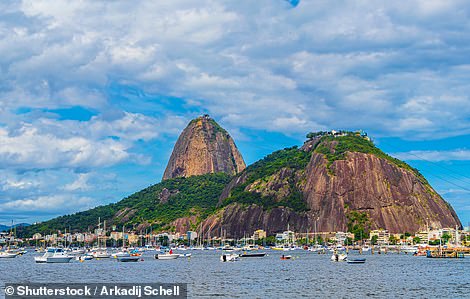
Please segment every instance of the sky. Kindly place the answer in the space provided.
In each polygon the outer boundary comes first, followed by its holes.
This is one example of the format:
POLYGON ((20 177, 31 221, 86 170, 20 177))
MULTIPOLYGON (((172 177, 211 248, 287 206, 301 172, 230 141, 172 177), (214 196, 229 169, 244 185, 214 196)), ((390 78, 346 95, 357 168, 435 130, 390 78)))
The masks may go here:
POLYGON ((248 165, 275 150, 294 145, 301 145, 309 131, 338 129, 367 131, 379 148, 419 169, 444 199, 451 203, 465 227, 470 220, 470 6, 467 1, 448 0, 372 1, 241 0, 105 1, 7 1, 0 1, 0 224, 41 221, 117 201, 130 194, 160 181, 177 136, 192 118, 207 113, 230 132, 248 165))

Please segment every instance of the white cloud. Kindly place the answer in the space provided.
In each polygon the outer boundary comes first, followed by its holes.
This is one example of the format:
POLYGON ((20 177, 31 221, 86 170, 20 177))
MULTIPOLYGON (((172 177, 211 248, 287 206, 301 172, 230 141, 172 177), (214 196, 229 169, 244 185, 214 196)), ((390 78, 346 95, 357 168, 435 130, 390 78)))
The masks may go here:
MULTIPOLYGON (((25 0, 0 3, 0 145, 0 167, 19 170, 67 168, 67 180, 59 185, 78 192, 93 190, 92 179, 80 181, 77 173, 130 162, 150 163, 149 149, 139 151, 137 147, 155 140, 164 140, 168 135, 175 137, 188 121, 185 117, 202 111, 210 114, 239 136, 247 129, 269 130, 303 137, 306 132, 321 129, 363 129, 374 135, 421 139, 432 139, 470 134, 470 98, 469 23, 470 7, 462 0, 389 2, 352 1, 334 5, 329 1, 302 1, 294 8, 283 0, 237 1, 187 0, 163 1, 77 1, 25 0), (44 111, 75 106, 87 107, 94 112, 90 120, 82 121, 62 120, 55 114, 44 111), (124 86, 136 91, 129 97, 119 89, 124 86), (30 113, 18 115, 18 109, 32 109, 30 113)), ((32 190, 37 178, 32 175, 27 179, 12 175, 0 185, 3 190, 32 190)), ((440 153, 421 153, 439 162, 440 153)), ((465 154, 447 153, 451 159, 463 159, 465 154)), ((46 195, 33 193, 31 199, 46 195)))
MULTIPOLYGON (((12 111, 18 107, 57 107, 81 105, 103 112, 117 108, 114 99, 106 96, 109 82, 127 84, 152 93, 185 98, 219 118, 233 119, 228 125, 279 131, 285 133, 301 132, 305 127, 273 125, 273 119, 298 119, 300 124, 316 124, 320 127, 373 129, 379 133, 405 136, 412 130, 420 139, 456 135, 469 132, 468 110, 456 107, 469 107, 468 69, 462 67, 469 64, 466 51, 470 23, 466 15, 469 10, 463 1, 410 1, 405 4, 360 1, 333 5, 326 1, 302 1, 294 8, 284 1, 259 1, 255 3, 182 0, 169 2, 140 2, 136 3, 83 1, 72 4, 65 1, 26 1, 10 4, 4 9, 22 17, 20 22, 6 20, 0 28, 4 33, 0 43, 0 63, 5 71, 1 76, 0 99, 12 111), (242 122, 226 116, 236 114, 244 116, 242 122), (460 102, 448 105, 452 97, 460 102)), ((103 124, 100 129, 106 129, 114 124, 103 124)), ((153 136, 138 136, 145 139, 153 136)))
POLYGON ((83 197, 78 197, 71 195, 51 195, 49 196, 41 196, 36 198, 15 200, 0 204, 0 211, 9 211, 14 210, 17 212, 21 211, 24 212, 32 211, 37 212, 45 211, 49 212, 64 211, 76 211, 85 209, 93 207, 94 204, 96 204, 91 198, 83 197))
POLYGON ((91 188, 90 187, 88 183, 88 178, 89 180, 90 174, 88 173, 83 173, 79 174, 77 179, 74 181, 64 186, 63 189, 67 191, 83 190, 87 190, 91 188))
POLYGON ((7 130, 0 128, 0 163, 6 167, 44 168, 77 167, 94 167, 107 166, 118 163, 128 158, 127 147, 124 145, 111 139, 107 139, 99 141, 91 140, 81 137, 76 137, 60 138, 50 133, 41 133, 35 128, 28 124, 24 124, 12 136, 7 130))
POLYGON ((466 161, 470 160, 470 150, 464 149, 456 149, 458 150, 442 151, 418 151, 402 152, 392 153, 391 155, 399 159, 404 160, 412 161, 417 160, 424 160, 436 162, 445 161, 466 161))

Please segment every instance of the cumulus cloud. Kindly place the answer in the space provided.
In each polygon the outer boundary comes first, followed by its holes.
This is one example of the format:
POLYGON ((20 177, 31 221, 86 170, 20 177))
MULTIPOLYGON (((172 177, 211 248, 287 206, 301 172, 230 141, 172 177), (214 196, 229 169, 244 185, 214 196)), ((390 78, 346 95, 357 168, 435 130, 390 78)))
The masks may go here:
POLYGON ((327 1, 302 1, 293 7, 286 1, 222 2, 186 0, 168 3, 154 2, 137 3, 84 1, 72 4, 60 1, 26 1, 4 5, 6 10, 20 19, 21 23, 5 17, 3 23, 4 38, 0 42, 3 57, 0 62, 4 69, 0 98, 12 109, 18 106, 53 107, 78 104, 104 111, 116 103, 106 96, 109 82, 133 85, 147 92, 183 98, 220 118, 230 115, 243 115, 243 121, 227 124, 289 133, 305 131, 303 124, 310 124, 313 129, 325 127, 349 127, 369 129, 379 134, 407 135, 411 130, 421 138, 431 138, 462 134, 470 130, 470 125, 466 117, 470 108, 459 109, 455 107, 469 107, 468 64, 465 48, 468 40, 468 8, 463 1, 410 1, 404 4, 358 1, 333 6, 327 1), (298 119, 300 125, 278 126, 287 119, 298 119))
MULTIPOLYGON (((64 192, 94 190, 86 176, 76 178, 79 171, 92 171, 125 163, 151 163, 150 142, 176 136, 190 117, 200 112, 209 113, 240 136, 243 130, 273 131, 301 138, 307 131, 333 129, 364 129, 374 136, 390 136, 425 140, 470 134, 470 99, 469 22, 470 8, 464 0, 435 1, 413 0, 405 3, 353 1, 332 5, 330 1, 215 1, 209 0, 147 1, 75 1, 25 0, 0 3, 0 149, 0 166, 18 171, 63 169, 69 173, 68 180, 60 185, 64 192), (60 119, 52 110, 77 106, 94 111, 89 120, 60 119), (133 94, 122 94, 125 88, 132 90, 133 94)), ((33 189, 34 181, 12 176, 0 185, 3 190, 33 189)), ((451 159, 464 159, 465 153, 446 153, 451 159)), ((420 153, 439 162, 440 153, 420 153)), ((12 195, 11 200, 22 200, 12 195)))

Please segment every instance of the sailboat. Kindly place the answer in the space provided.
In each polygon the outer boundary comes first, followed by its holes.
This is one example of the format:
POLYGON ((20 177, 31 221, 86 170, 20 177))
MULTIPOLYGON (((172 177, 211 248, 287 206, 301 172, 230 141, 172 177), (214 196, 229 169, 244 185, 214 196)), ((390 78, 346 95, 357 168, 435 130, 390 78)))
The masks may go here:
MULTIPOLYGON (((102 248, 100 243, 100 239, 101 231, 99 231, 101 224, 100 219, 99 217, 98 228, 98 238, 97 243, 98 241, 98 247, 94 250, 92 254, 94 258, 110 258, 110 255, 107 250, 106 245, 106 238, 105 240, 104 247, 102 248)), ((104 221, 104 225, 103 232, 106 233, 106 221, 104 221)))

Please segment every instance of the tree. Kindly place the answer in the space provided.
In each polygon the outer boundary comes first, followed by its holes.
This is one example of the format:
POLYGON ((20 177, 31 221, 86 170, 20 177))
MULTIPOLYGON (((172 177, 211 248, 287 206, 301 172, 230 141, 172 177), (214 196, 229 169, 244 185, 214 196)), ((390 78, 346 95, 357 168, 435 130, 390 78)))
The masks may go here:
POLYGON ((452 236, 446 233, 441 236, 441 241, 442 239, 444 244, 448 243, 449 239, 453 238, 452 237, 452 236))
POLYGON ((417 244, 421 243, 421 239, 419 237, 415 236, 413 239, 413 243, 416 244, 417 244))
MULTIPOLYGON (((367 212, 360 212, 352 210, 348 212, 346 216, 348 220, 347 227, 349 232, 353 233, 355 241, 363 240, 364 239, 368 239, 370 233, 368 229, 370 222, 367 212)), ((348 210, 348 206, 346 204, 344 209, 348 210)))
POLYGON ((373 237, 372 235, 371 241, 370 241, 372 245, 377 245, 378 241, 378 237, 379 236, 375 235, 373 237))
POLYGON ((389 239, 389 243, 392 245, 396 245, 397 241, 396 237, 394 235, 390 235, 389 239))

